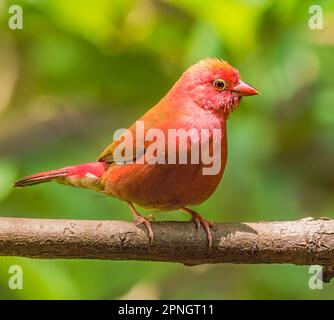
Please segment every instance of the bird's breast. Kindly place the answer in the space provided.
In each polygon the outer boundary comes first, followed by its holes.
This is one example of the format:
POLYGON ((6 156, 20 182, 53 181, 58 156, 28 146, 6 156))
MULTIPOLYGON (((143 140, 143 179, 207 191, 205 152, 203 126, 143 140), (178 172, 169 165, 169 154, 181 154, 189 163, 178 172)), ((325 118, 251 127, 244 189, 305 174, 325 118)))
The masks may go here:
MULTIPOLYGON (((162 210, 171 210, 180 208, 187 205, 197 204, 202 202, 208 198, 216 189, 220 181, 224 171, 227 157, 227 152, 226 129, 225 122, 213 117, 204 119, 194 118, 191 129, 199 130, 208 129, 209 135, 206 134, 204 138, 196 140, 198 144, 203 144, 205 149, 205 156, 200 147, 198 162, 192 164, 191 159, 192 146, 190 141, 183 150, 179 145, 177 148, 177 155, 183 152, 188 156, 188 163, 182 163, 178 162, 174 163, 148 163, 150 159, 146 159, 144 163, 118 164, 113 164, 102 178, 101 182, 106 193, 126 201, 129 201, 144 207, 162 210), (214 137, 213 131, 221 132, 214 137)), ((168 144, 165 140, 163 157, 168 160, 168 144)))

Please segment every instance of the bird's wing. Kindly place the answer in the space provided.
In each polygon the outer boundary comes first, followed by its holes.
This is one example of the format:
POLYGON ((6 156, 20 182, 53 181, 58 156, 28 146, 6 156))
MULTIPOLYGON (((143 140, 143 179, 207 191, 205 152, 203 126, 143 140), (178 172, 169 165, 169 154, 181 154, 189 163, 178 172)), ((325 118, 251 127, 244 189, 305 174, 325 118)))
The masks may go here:
POLYGON ((114 141, 103 151, 99 157, 98 161, 109 163, 112 164, 110 163, 118 162, 120 159, 120 155, 117 151, 116 153, 115 150, 121 143, 123 143, 122 148, 129 150, 131 150, 127 148, 132 148, 132 152, 130 157, 127 159, 123 159, 124 162, 133 161, 138 157, 143 155, 145 151, 145 147, 146 142, 144 142, 144 146, 143 150, 136 150, 136 142, 139 137, 137 137, 136 133, 135 124, 134 124, 128 129, 132 134, 133 138, 131 142, 131 144, 129 139, 125 139, 123 142, 121 138, 125 135, 124 134, 121 136, 119 140, 114 141))
MULTIPOLYGON (((141 136, 137 136, 136 126, 137 122, 131 125, 127 130, 127 132, 132 134, 132 141, 126 139, 123 141, 120 139, 113 142, 103 151, 99 157, 98 161, 105 162, 110 164, 119 161, 119 154, 114 150, 123 142, 122 148, 132 148, 133 151, 129 159, 125 159, 125 162, 133 161, 140 157, 145 153, 145 149, 153 142, 149 141, 145 141, 144 137, 147 131, 152 128, 168 128, 168 125, 166 124, 169 120, 170 115, 167 114, 164 110, 164 108, 156 108, 160 106, 158 105, 151 109, 142 116, 139 120, 144 126, 144 130, 138 134, 141 136), (142 150, 136 150, 136 143, 140 138, 143 142, 143 146, 142 150), (143 134, 143 136, 140 135, 143 134)), ((125 158, 122 158, 123 163, 125 158)), ((121 137, 125 135, 123 134, 121 137)))
MULTIPOLYGON (((99 161, 105 162, 110 164, 120 162, 130 162, 134 161, 145 154, 145 151, 153 141, 148 141, 145 139, 147 131, 154 128, 162 130, 166 138, 168 135, 168 129, 177 129, 182 128, 187 130, 196 128, 199 129, 205 127, 205 118, 203 117, 194 116, 194 111, 197 107, 192 108, 189 104, 188 108, 177 108, 166 107, 164 101, 162 101, 143 115, 139 120, 144 126, 144 130, 140 130, 137 132, 136 127, 137 121, 129 127, 127 132, 131 134, 132 140, 127 139, 115 141, 106 148, 99 157, 99 161), (124 155, 118 160, 119 152, 115 152, 116 148, 123 142, 122 149, 129 147, 133 151, 128 159, 124 159, 124 155), (136 141, 142 141, 143 146, 140 150, 136 150, 136 141)), ((189 152, 191 146, 188 144, 178 148, 179 152, 189 152)), ((210 140, 212 132, 206 139, 210 140)))

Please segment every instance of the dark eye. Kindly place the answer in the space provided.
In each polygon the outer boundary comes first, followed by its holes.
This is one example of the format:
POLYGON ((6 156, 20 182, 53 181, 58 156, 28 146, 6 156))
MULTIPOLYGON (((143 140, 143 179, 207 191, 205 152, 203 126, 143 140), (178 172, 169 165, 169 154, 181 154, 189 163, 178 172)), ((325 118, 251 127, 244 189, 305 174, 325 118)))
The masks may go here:
POLYGON ((220 79, 217 79, 213 81, 213 85, 216 90, 221 91, 225 89, 226 84, 224 80, 220 79))

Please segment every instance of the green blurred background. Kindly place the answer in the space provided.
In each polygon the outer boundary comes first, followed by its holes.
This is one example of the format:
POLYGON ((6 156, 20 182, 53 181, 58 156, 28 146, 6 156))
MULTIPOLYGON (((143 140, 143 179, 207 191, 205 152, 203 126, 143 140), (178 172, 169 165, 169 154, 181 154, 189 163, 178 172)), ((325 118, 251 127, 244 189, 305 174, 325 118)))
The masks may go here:
MULTIPOLYGON (((321 31, 308 28, 309 6, 314 2, 290 0, 279 1, 259 0, 238 1, 152 0, 71 0, 0 0, 0 216, 88 219, 132 219, 127 206, 116 199, 103 197, 90 191, 51 184, 16 190, 12 188, 13 181, 18 177, 38 171, 94 160, 110 141, 115 129, 128 126, 164 94, 187 66, 206 56, 222 57, 238 68, 244 80, 255 86, 263 95, 244 100, 238 110, 230 118, 228 124, 229 159, 223 180, 215 194, 197 209, 207 218, 218 221, 244 221, 297 219, 309 216, 334 216, 334 1, 316 1, 324 10, 324 27, 321 31), (23 30, 9 30, 8 25, 8 7, 13 4, 21 5, 24 13, 23 30)), ((310 290, 308 267, 288 265, 225 265, 189 267, 175 264, 142 262, 38 260, 18 258, 0 258, 0 298, 37 299, 70 298, 74 299, 153 298, 211 298, 215 299, 246 298, 334 298, 334 283, 325 285, 323 290, 310 290), (8 285, 8 267, 13 264, 22 265, 24 274, 24 290, 9 290, 8 285)), ((183 213, 157 214, 158 219, 184 220, 188 218, 183 213)))

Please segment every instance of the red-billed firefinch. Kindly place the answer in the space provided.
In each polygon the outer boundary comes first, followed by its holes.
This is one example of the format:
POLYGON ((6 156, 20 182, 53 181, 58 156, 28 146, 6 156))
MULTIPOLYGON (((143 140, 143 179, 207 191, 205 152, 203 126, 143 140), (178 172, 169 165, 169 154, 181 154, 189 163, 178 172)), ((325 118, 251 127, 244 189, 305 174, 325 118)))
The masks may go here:
MULTIPOLYGON (((151 243, 153 239, 153 232, 149 220, 139 214, 135 208, 134 204, 147 208, 165 211, 178 209, 190 214, 198 227, 202 225, 207 233, 209 247, 211 247, 212 239, 210 228, 212 224, 186 206, 198 204, 206 200, 214 191, 218 185, 224 172, 227 156, 226 121, 229 115, 239 104, 242 96, 255 95, 259 93, 251 86, 240 80, 238 71, 223 60, 208 58, 188 68, 165 96, 139 119, 145 125, 144 133, 153 128, 158 129, 167 136, 168 130, 175 129, 195 130, 208 129, 209 133, 208 142, 212 143, 212 133, 214 129, 220 129, 220 164, 218 172, 207 175, 203 174, 204 162, 183 164, 179 163, 154 163, 135 161, 145 156, 145 152, 154 141, 144 141, 142 152, 138 152, 137 142, 141 137, 136 136, 136 124, 132 125, 129 130, 133 137, 131 148, 134 155, 124 163, 119 163, 114 151, 120 144, 122 140, 115 141, 103 151, 98 161, 35 174, 19 180, 15 183, 15 187, 23 187, 53 180, 63 184, 91 189, 120 199, 128 203, 138 225, 142 223, 146 225, 151 243)), ((192 145, 188 143, 181 147, 177 145, 178 155, 182 152, 189 154, 192 145)), ((166 138, 163 146, 168 147, 166 138)))

